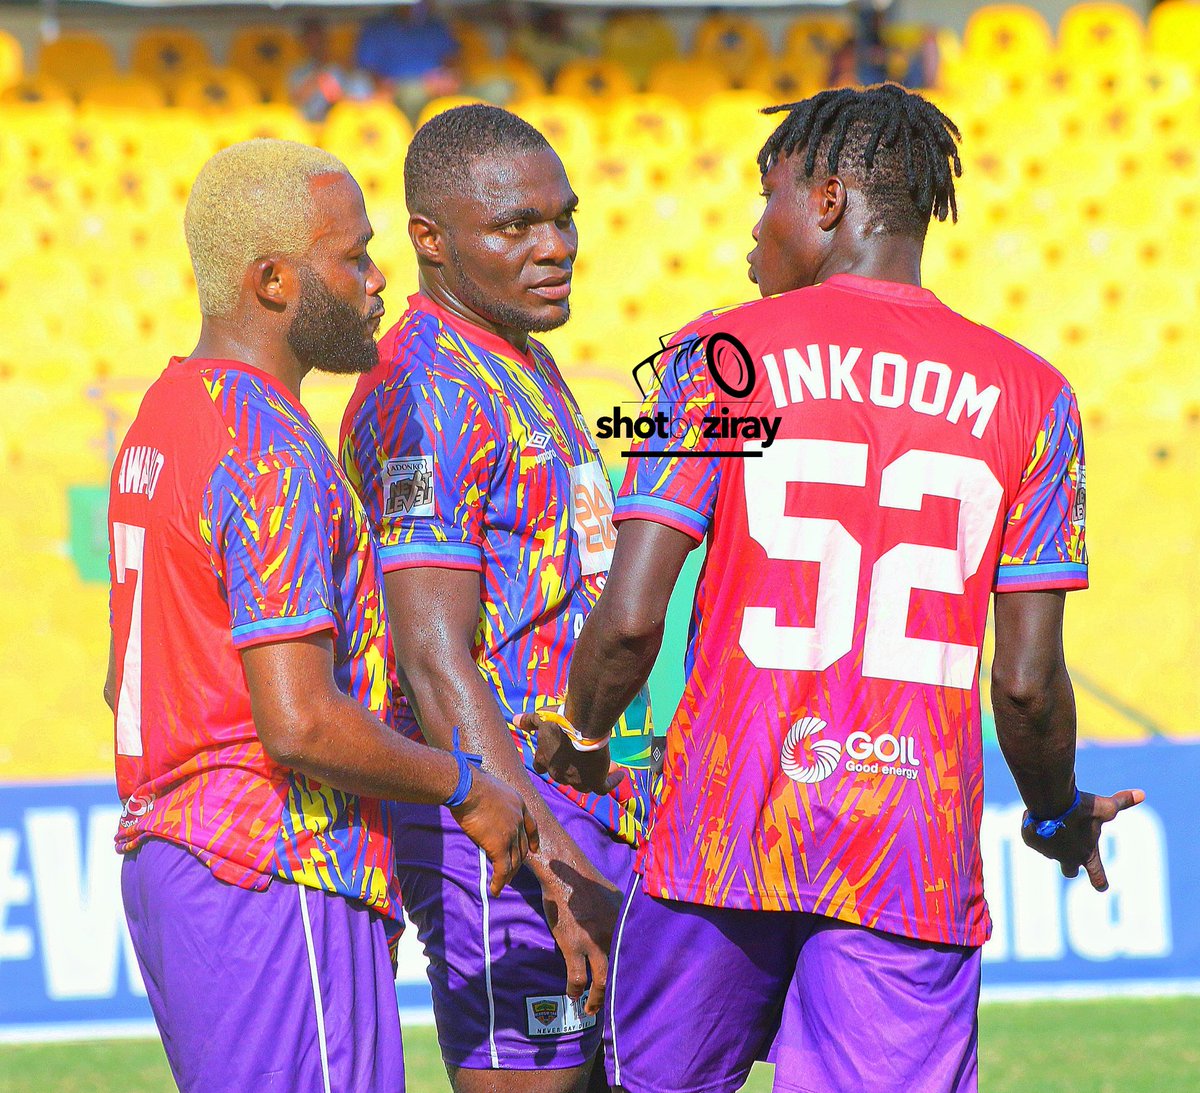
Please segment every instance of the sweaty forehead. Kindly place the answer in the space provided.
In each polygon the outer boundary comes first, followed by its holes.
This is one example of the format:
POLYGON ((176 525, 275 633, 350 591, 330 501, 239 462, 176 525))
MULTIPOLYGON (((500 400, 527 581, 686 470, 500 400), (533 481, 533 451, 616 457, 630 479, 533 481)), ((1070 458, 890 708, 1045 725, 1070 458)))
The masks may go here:
POLYGON ((477 218, 485 221, 507 210, 527 208, 539 210, 548 216, 558 215, 574 196, 560 159, 550 148, 507 154, 481 156, 469 164, 465 189, 461 195, 477 218))
POLYGON ((346 244, 370 233, 370 226, 361 189, 349 174, 332 173, 317 176, 310 181, 309 186, 316 212, 313 235, 314 244, 325 242, 334 245, 346 244))

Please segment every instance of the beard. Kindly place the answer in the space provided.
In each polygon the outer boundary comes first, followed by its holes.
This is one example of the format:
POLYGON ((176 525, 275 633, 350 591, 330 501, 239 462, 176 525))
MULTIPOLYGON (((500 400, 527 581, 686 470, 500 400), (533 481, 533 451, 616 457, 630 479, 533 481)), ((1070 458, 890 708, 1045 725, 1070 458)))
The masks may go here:
POLYGON ((569 297, 559 311, 544 317, 535 311, 491 298, 471 280, 454 244, 449 242, 449 259, 457 277, 456 294, 461 302, 477 314, 486 317, 495 325, 528 333, 540 333, 556 329, 566 323, 570 316, 569 297))
POLYGON ((371 322, 382 310, 382 306, 374 306, 365 318, 350 305, 336 298, 317 274, 302 265, 297 271, 303 291, 287 334, 288 344, 297 359, 307 368, 334 374, 361 374, 371 371, 378 363, 378 350, 371 328, 371 322))

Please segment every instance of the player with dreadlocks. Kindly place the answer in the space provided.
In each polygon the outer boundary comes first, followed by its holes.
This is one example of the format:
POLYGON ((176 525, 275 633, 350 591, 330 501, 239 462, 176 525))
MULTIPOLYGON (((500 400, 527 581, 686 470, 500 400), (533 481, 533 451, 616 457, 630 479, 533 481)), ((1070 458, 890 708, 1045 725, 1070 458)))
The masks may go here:
POLYGON ((974 1091, 980 948, 989 934, 979 848, 983 772, 978 674, 989 600, 995 591, 994 707, 999 738, 1027 807, 1024 840, 1102 890, 1107 886, 1096 845, 1101 825, 1142 798, 1138 790, 1101 798, 1075 789, 1075 711, 1061 644, 1064 590, 1085 587, 1083 447, 1074 393, 1062 376, 1033 353, 951 311, 919 283, 922 245, 930 219, 955 215, 958 130, 923 98, 888 85, 828 92, 776 110, 786 116, 759 156, 766 202, 748 263, 764 299, 700 318, 677 335, 647 409, 676 419, 671 441, 646 440, 629 466, 614 517, 620 528, 608 581, 575 646, 562 719, 540 726, 538 763, 560 780, 598 788, 609 767, 602 741, 618 712, 647 677, 659 648, 668 600, 688 551, 707 539, 708 552, 696 593, 684 695, 668 732, 663 789, 622 908, 610 962, 606 1021, 614 1086, 636 1093, 738 1090, 754 1059, 774 1043, 776 1091, 974 1091), (769 441, 710 436, 705 417, 777 418, 769 441))

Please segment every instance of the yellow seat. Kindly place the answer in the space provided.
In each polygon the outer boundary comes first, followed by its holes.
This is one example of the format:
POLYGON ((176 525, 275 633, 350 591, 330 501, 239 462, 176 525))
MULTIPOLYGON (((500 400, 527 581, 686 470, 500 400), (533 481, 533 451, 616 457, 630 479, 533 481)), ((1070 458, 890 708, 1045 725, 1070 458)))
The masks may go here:
POLYGON ((97 35, 79 32, 69 32, 42 46, 38 62, 38 74, 58 82, 76 96, 89 84, 114 77, 117 73, 117 65, 111 49, 105 40, 97 35))
POLYGON ((431 118, 447 110, 460 106, 478 104, 484 101, 476 97, 461 95, 443 96, 430 100, 422 109, 417 119, 415 128, 418 128, 431 118))
POLYGON ((349 67, 354 67, 354 56, 359 34, 359 25, 355 23, 340 23, 335 25, 327 27, 327 39, 330 59, 335 63, 349 67))
POLYGON ((828 56, 854 37, 854 30, 849 21, 836 17, 819 17, 801 16, 792 21, 786 30, 783 48, 784 54, 814 52, 828 56))
POLYGON ((564 64, 555 78, 553 89, 555 94, 571 96, 579 99, 609 101, 623 95, 633 94, 636 90, 633 78, 621 65, 611 60, 599 59, 593 60, 581 59, 564 64))
POLYGON ((277 26, 241 27, 231 38, 228 66, 245 74, 257 87, 262 98, 272 101, 286 99, 288 74, 303 58, 303 52, 296 38, 289 29, 277 26))
POLYGON ((354 174, 363 169, 378 167, 396 172, 402 163, 414 129, 408 119, 394 104, 382 101, 338 103, 330 112, 321 131, 320 144, 346 163, 354 174))
POLYGON ((1165 0, 1151 8, 1148 20, 1148 40, 1151 51, 1157 56, 1175 59, 1188 65, 1193 71, 1200 67, 1200 5, 1193 0, 1165 0))
POLYGON ((605 121, 605 143, 610 153, 632 157, 648 165, 667 164, 688 152, 692 143, 692 126, 689 114, 676 100, 667 96, 646 93, 626 96, 614 101, 605 121))
POLYGON ((569 175, 573 175, 577 168, 583 168, 596 155, 600 142, 599 128, 594 113, 582 102, 559 95, 547 95, 522 100, 513 110, 544 135, 566 166, 569 175))
POLYGON ((708 99, 696 113, 697 146, 700 150, 712 151, 727 157, 754 160, 763 144, 782 120, 781 115, 768 116, 761 113, 762 108, 773 104, 774 100, 768 95, 752 90, 726 92, 708 99))
POLYGON ((466 20, 456 19, 450 22, 451 31, 459 46, 459 63, 465 68, 482 64, 492 59, 492 48, 487 36, 481 29, 466 20))
POLYGON ((781 57, 768 59, 765 63, 756 66, 742 83, 745 88, 759 93, 769 99, 772 104, 794 102, 817 93, 827 85, 829 77, 829 64, 822 54, 812 52, 802 53, 791 53, 781 57))
POLYGON ((1096 62, 1102 60, 1122 62, 1141 57, 1144 45, 1145 33, 1141 22, 1131 9, 1125 5, 1105 0, 1086 0, 1071 7, 1064 13, 1059 26, 1058 40, 1060 53, 1067 60, 1096 62))
POLYGON ((693 54, 712 63, 726 73, 737 87, 747 77, 753 68, 764 63, 771 53, 770 45, 765 32, 756 22, 747 17, 721 13, 715 13, 705 18, 697 29, 693 54))
POLYGON ((466 69, 467 82, 470 88, 500 103, 507 103, 545 94, 546 86, 541 74, 533 64, 521 57, 509 56, 504 58, 494 59, 490 58, 474 63, 466 69))
POLYGON ((135 40, 131 60, 132 70, 170 90, 188 73, 210 67, 212 63, 207 46, 202 38, 189 30, 178 28, 154 28, 141 31, 135 40))
POLYGON ((214 127, 219 143, 224 146, 256 138, 269 138, 295 141, 301 143, 312 143, 314 138, 314 127, 289 106, 269 103, 231 111, 217 116, 214 127))
POLYGON ((1053 45, 1050 29, 1043 16, 1032 9, 1016 4, 997 4, 977 8, 967 20, 963 40, 964 53, 971 58, 1004 68, 1020 68, 1042 64, 1050 55, 1053 45))
POLYGON ((166 96, 162 86, 142 75, 131 73, 118 76, 91 84, 84 89, 82 102, 91 105, 136 110, 154 110, 166 107, 166 96))
POLYGON ((658 62, 650 71, 645 87, 649 93, 667 95, 694 107, 709 97, 730 89, 731 82, 727 75, 711 64, 693 59, 672 58, 658 62))
POLYGON ((658 13, 643 11, 627 11, 618 13, 607 20, 601 32, 603 57, 621 65, 640 84, 644 84, 655 65, 675 58, 679 51, 674 31, 669 22, 658 13))
POLYGON ((12 86, 17 83, 23 78, 24 68, 23 52, 20 43, 16 37, 7 31, 0 31, 0 90, 12 86))
POLYGON ((57 105, 69 107, 71 102, 71 96, 67 87, 55 80, 45 76, 39 76, 28 79, 22 79, 4 89, 0 94, 0 102, 25 108, 43 105, 57 105))
POLYGON ((262 96, 258 86, 244 73, 235 69, 224 69, 214 68, 193 73, 183 78, 175 90, 175 105, 182 109, 204 112, 220 112, 256 106, 262 102, 262 96))

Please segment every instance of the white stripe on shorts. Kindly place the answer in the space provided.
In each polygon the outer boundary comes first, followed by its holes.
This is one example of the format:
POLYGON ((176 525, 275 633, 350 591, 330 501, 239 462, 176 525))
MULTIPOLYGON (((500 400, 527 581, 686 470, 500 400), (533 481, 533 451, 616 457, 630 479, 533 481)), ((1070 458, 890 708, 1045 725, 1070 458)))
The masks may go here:
POLYGON ((486 855, 481 848, 479 852, 480 870, 480 892, 482 912, 482 932, 483 938, 485 986, 488 1001, 489 1023, 488 1033, 491 1065, 495 1069, 499 1069, 500 1064, 495 1036, 495 1005, 493 993, 491 967, 492 959, 490 943, 490 908, 488 884, 488 864, 486 855))
POLYGON ((641 875, 635 873, 629 895, 624 906, 612 946, 611 965, 608 983, 609 1003, 609 1027, 611 1035, 614 1072, 614 1084, 620 1086, 621 1080, 619 1054, 617 1048, 616 1025, 616 996, 619 953, 625 923, 637 887, 641 880, 641 875))
POLYGON ((322 1072, 324 1093, 330 1093, 330 1079, 324 1017, 317 963, 307 903, 305 886, 297 884, 296 887, 298 892, 305 937, 315 1006, 317 1033, 322 1072))

